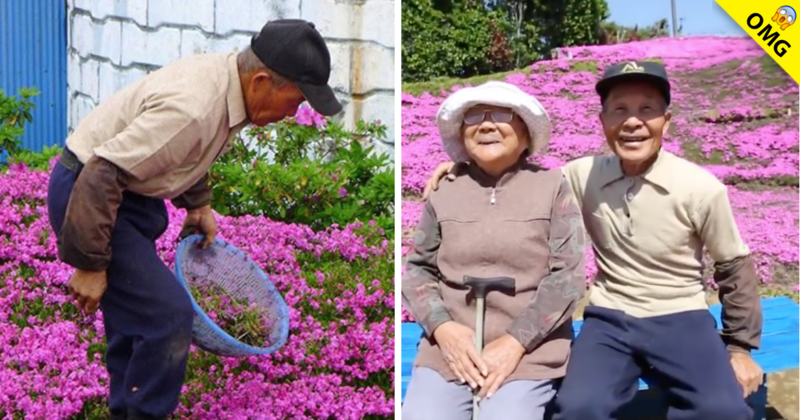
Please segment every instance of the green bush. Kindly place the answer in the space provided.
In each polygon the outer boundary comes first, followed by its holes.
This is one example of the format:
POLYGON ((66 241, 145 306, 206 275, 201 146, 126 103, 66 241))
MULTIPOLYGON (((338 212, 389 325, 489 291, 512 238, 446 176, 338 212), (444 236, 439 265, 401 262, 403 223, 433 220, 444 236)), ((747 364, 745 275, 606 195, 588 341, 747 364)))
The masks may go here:
POLYGON ((10 97, 6 95, 4 90, 0 89, 0 155, 7 153, 11 156, 19 151, 19 137, 23 134, 25 124, 32 121, 32 117, 31 112, 34 107, 34 103, 29 99, 39 94, 38 90, 34 88, 23 88, 18 90, 18 94, 21 98, 10 97))
MULTIPOLYGON (((379 123, 358 122, 354 131, 346 130, 341 124, 316 116, 319 127, 304 120, 301 114, 297 119, 288 119, 264 128, 254 128, 247 131, 254 144, 246 144, 242 140, 234 142, 233 149, 214 164, 210 174, 214 209, 222 215, 263 215, 277 221, 305 224, 315 229, 323 229, 333 224, 343 225, 356 221, 368 222, 373 219, 389 236, 393 234, 394 173, 388 155, 375 153, 374 147, 361 144, 385 137, 385 127, 379 123)), ((302 108, 299 113, 312 112, 302 108)))
POLYGON ((45 146, 41 152, 36 152, 20 148, 13 154, 9 158, 9 163, 21 163, 32 169, 43 170, 49 170, 49 163, 51 159, 61 154, 63 150, 60 146, 56 145, 52 146, 45 146))
POLYGON ((508 60, 502 16, 494 12, 487 11, 482 4, 454 2, 443 5, 431 0, 403 0, 402 13, 402 73, 404 82, 426 81, 438 77, 469 77, 474 75, 490 73, 502 70, 508 60))
POLYGON ((607 0, 551 0, 479 1, 443 0, 403 0, 402 15, 402 68, 403 82, 421 82, 446 77, 462 78, 507 71, 527 66, 537 60, 549 57, 553 48, 565 46, 595 44, 599 41, 602 23, 609 17, 607 0))

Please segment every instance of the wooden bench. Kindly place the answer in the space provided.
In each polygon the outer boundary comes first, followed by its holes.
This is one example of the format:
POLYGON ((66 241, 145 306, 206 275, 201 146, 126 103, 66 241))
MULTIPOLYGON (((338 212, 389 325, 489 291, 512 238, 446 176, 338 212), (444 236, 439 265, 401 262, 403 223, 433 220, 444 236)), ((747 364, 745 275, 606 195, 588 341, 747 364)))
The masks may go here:
MULTIPOLYGON (((764 314, 764 325, 761 348, 753 353, 754 358, 765 372, 764 383, 757 392, 748 398, 748 404, 754 409, 754 420, 766 420, 767 388, 766 375, 800 367, 800 346, 798 339, 800 332, 800 307, 791 299, 787 297, 761 298, 764 314)), ((655 387, 648 385, 647 378, 640 378, 639 383, 640 390, 635 399, 623 408, 619 419, 654 419, 665 418, 666 406, 662 393, 655 387)), ((401 335, 401 398, 404 399, 408 383, 410 379, 419 341, 423 333, 421 327, 414 323, 403 323, 401 335)), ((710 311, 717 320, 717 325, 721 326, 720 319, 721 305, 711 306, 710 311)), ((583 322, 576 320, 573 324, 577 335, 583 322)))

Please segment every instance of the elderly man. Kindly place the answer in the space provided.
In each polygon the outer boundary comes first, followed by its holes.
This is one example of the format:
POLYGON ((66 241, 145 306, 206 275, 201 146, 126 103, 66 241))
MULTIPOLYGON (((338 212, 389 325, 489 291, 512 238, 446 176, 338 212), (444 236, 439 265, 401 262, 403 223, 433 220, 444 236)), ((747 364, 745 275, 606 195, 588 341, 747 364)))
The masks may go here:
MULTIPOLYGON (((734 220, 725 185, 700 167, 661 149, 661 140, 670 125, 670 87, 664 66, 651 62, 632 62, 610 66, 596 86, 602 105, 600 119, 613 156, 584 157, 569 163, 562 168, 582 210, 584 222, 591 237, 600 273, 591 288, 582 330, 573 347, 567 373, 556 400, 554 420, 608 420, 637 393, 637 378, 646 371, 669 393, 669 420, 748 420, 752 415, 743 398, 757 389, 764 375, 749 353, 760 345, 762 316, 755 272, 734 220), (715 262, 715 276, 723 306, 721 340, 706 303, 702 281, 704 245, 715 262)), ((451 162, 438 167, 425 190, 435 189, 438 180, 453 167, 451 162)))
POLYGON ((313 24, 300 20, 278 20, 267 23, 252 40, 249 48, 238 54, 206 54, 183 58, 152 73, 114 95, 85 118, 67 140, 64 154, 52 173, 48 195, 49 219, 58 239, 58 258, 75 268, 68 287, 82 308, 90 313, 101 307, 107 340, 106 362, 110 378, 109 408, 114 419, 165 418, 176 409, 184 378, 192 332, 193 310, 188 296, 156 253, 155 241, 163 234, 169 223, 164 199, 187 211, 183 232, 198 231, 205 234, 204 246, 208 246, 216 235, 216 224, 210 205, 211 194, 206 175, 213 162, 230 148, 234 136, 250 122, 261 127, 293 115, 304 100, 323 115, 334 115, 342 109, 327 83, 330 75, 330 58, 327 46, 313 24))

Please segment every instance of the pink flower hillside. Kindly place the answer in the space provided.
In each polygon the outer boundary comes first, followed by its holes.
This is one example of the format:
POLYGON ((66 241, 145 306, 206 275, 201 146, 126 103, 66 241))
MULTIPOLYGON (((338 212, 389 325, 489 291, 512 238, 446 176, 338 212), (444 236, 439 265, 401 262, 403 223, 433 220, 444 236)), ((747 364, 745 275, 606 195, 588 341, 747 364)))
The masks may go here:
MULTIPOLYGON (((728 185, 738 227, 754 256, 760 278, 768 286, 797 291, 798 233, 798 86, 750 37, 689 37, 660 39, 605 46, 579 46, 559 49, 556 59, 538 62, 523 71, 503 76, 504 80, 537 97, 547 109, 553 123, 553 136, 548 148, 531 159, 546 168, 557 168, 578 157, 609 153, 599 121, 600 102, 593 87, 606 65, 620 61, 648 59, 662 61, 669 71, 673 90, 671 130, 664 140, 665 149, 699 164, 728 185)), ((402 205, 403 253, 407 254, 413 246, 410 233, 417 223, 422 207, 420 195, 435 166, 449 159, 442 148, 435 123, 435 115, 444 98, 463 86, 452 86, 445 89, 417 94, 404 93, 402 97, 402 186, 404 197, 402 205)), ((587 246, 587 283, 597 273, 591 249, 587 246)))
MULTIPOLYGON (((394 332, 393 247, 374 226, 357 224, 315 232, 306 226, 280 223, 261 217, 218 217, 219 236, 243 250, 267 272, 290 306, 290 336, 286 346, 275 354, 241 359, 223 358, 192 348, 179 418, 196 420, 239 419, 325 419, 393 418, 394 332)), ((17 166, 0 175, 0 376, 0 419, 104 418, 108 377, 102 361, 104 346, 102 313, 90 317, 79 313, 65 292, 71 269, 58 261, 55 239, 50 232, 45 202, 48 173, 17 166)), ((170 228, 158 243, 159 254, 171 265, 184 212, 169 206, 170 228)))

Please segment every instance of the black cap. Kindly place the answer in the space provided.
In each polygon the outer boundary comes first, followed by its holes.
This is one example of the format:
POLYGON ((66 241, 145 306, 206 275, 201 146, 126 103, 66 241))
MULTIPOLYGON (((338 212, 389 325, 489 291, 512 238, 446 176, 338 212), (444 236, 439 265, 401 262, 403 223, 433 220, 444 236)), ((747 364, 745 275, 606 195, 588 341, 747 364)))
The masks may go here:
POLYGON ((647 61, 632 61, 620 63, 607 67, 604 72, 603 77, 596 83, 596 90, 601 98, 601 102, 605 102, 606 98, 612 87, 621 82, 640 81, 650 83, 654 85, 660 90, 666 101, 668 106, 671 100, 670 87, 665 67, 661 64, 657 62, 647 61))
POLYGON ((266 66, 280 75, 296 83, 311 106, 322 115, 329 116, 335 115, 342 110, 342 106, 328 85, 331 69, 330 53, 324 40, 313 23, 298 19, 284 19, 267 22, 258 35, 254 35, 251 41, 251 48, 266 66))

